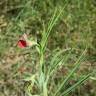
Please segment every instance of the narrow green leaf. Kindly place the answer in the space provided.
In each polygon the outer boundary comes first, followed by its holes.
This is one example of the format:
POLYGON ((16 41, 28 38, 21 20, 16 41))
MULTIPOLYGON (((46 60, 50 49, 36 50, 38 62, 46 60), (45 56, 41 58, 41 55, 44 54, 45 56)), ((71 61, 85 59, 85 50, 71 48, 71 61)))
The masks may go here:
POLYGON ((76 62, 75 65, 76 65, 73 70, 69 73, 65 80, 62 82, 60 86, 55 93, 54 96, 58 95, 57 94, 61 89, 68 81, 70 78, 74 73, 77 69, 78 67, 79 69, 80 63, 80 62, 82 59, 86 51, 87 50, 85 50, 76 62))
POLYGON ((48 38, 47 38, 49 35, 50 34, 48 30, 52 24, 54 20, 55 16, 56 18, 57 9, 55 9, 54 13, 51 19, 50 18, 48 29, 46 30, 47 32, 46 33, 41 36, 43 36, 41 41, 41 45, 43 48, 46 41, 48 38))
POLYGON ((67 95, 72 91, 78 86, 82 84, 83 82, 84 84, 84 80, 85 81, 93 74, 91 73, 90 73, 84 77, 82 78, 84 79, 82 79, 72 86, 65 91, 65 92, 60 95, 61 96, 66 96, 67 95))
MULTIPOLYGON (((59 19, 63 12, 65 8, 68 3, 69 2, 65 3, 64 7, 58 12, 60 13, 57 13, 57 8, 55 11, 50 23, 44 38, 40 41, 43 41, 41 43, 43 51, 45 51, 48 39, 48 38, 53 27, 59 19)), ((65 1, 66 1, 67 0, 65 0, 65 1)))
POLYGON ((69 53, 68 56, 66 58, 62 57, 62 58, 58 57, 59 56, 65 52, 69 50, 72 48, 64 49, 64 50, 62 50, 56 53, 52 59, 50 63, 50 67, 49 66, 48 75, 51 75, 54 72, 54 70, 56 70, 57 67, 60 64, 60 61, 62 63, 66 62, 66 60, 68 59, 69 56, 69 53), (63 62, 63 61, 65 61, 63 62), (65 60, 64 60, 65 59, 65 60))

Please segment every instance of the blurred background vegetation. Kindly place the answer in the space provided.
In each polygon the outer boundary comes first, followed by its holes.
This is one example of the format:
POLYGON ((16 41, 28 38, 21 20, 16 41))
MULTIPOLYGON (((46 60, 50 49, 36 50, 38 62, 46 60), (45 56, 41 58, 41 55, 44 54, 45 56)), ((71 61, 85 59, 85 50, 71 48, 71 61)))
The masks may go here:
MULTIPOLYGON (((34 70, 35 65, 38 61, 36 57, 34 48, 28 49, 23 49, 23 50, 17 47, 17 43, 20 37, 23 33, 27 33, 32 37, 37 37, 39 43, 39 40, 40 42, 43 26, 43 24, 47 25, 50 19, 53 14, 56 7, 58 8, 62 8, 65 4, 64 0, 0 0, 0 96, 23 96, 25 86, 25 82, 22 81, 23 76, 27 73, 33 72, 33 73, 37 70, 34 70)), ((49 38, 48 45, 48 52, 52 52, 55 48, 64 49, 69 48, 73 48, 76 50, 72 56, 72 59, 74 63, 75 60, 85 48, 87 48, 86 59, 83 63, 80 68, 80 72, 78 74, 86 73, 94 69, 96 69, 96 0, 67 0, 69 1, 59 21, 54 27, 49 38)), ((96 80, 93 80, 89 79, 84 85, 77 89, 77 91, 72 93, 73 94, 69 96, 96 96, 96 80)), ((49 53, 46 53, 46 58, 48 54, 49 53)), ((72 61, 68 61, 71 63, 72 61)), ((57 74, 61 74, 60 72, 57 74)))

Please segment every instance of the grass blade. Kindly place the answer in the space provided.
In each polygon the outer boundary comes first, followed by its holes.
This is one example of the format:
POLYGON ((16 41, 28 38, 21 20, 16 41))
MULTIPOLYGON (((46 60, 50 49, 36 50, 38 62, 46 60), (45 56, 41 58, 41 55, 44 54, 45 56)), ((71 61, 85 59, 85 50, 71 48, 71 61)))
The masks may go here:
POLYGON ((44 44, 44 42, 48 39, 50 32, 48 32, 49 29, 54 21, 55 16, 56 18, 57 9, 58 8, 56 8, 52 17, 49 22, 49 25, 46 33, 44 34, 43 35, 41 42, 42 47, 44 47, 45 42, 44 44))
POLYGON ((44 37, 42 38, 45 38, 41 40, 41 43, 43 51, 45 51, 48 39, 48 38, 53 27, 59 19, 63 12, 65 8, 68 3, 69 2, 65 3, 65 6, 61 9, 59 13, 57 15, 57 8, 55 11, 50 23, 46 33, 44 37))
POLYGON ((56 69, 60 63, 62 63, 66 62, 68 58, 70 53, 65 57, 67 58, 62 57, 62 58, 57 57, 59 56, 65 52, 71 49, 72 48, 67 48, 69 49, 65 49, 60 51, 56 53, 50 63, 50 66, 48 72, 48 74, 49 78, 56 69))
POLYGON ((65 92, 60 95, 61 96, 66 96, 67 95, 72 91, 78 86, 82 84, 83 82, 84 84, 84 80, 85 81, 90 77, 92 73, 90 73, 84 77, 82 77, 84 78, 80 80, 75 84, 66 90, 65 92))
POLYGON ((80 65, 80 61, 81 61, 84 54, 85 54, 86 50, 85 50, 79 58, 75 64, 76 65, 72 71, 70 72, 66 78, 62 83, 55 93, 54 96, 58 95, 57 94, 61 89, 64 85, 65 83, 66 85, 66 83, 74 73, 79 67, 80 65))

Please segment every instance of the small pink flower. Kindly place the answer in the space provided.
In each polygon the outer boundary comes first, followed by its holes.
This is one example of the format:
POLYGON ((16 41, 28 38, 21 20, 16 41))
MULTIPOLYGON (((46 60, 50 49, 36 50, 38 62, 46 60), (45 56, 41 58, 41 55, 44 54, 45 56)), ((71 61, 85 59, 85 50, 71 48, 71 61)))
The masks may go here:
POLYGON ((21 37, 17 44, 18 47, 23 48, 29 47, 37 44, 36 42, 28 40, 27 34, 24 33, 21 37))

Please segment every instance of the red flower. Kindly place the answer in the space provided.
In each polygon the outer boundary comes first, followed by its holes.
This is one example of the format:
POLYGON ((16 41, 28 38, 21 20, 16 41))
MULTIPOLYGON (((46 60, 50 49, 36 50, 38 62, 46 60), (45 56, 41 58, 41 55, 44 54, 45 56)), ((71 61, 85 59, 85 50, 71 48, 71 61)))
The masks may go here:
POLYGON ((32 46, 38 44, 36 42, 28 40, 28 37, 26 33, 24 33, 20 38, 17 44, 17 46, 21 47, 19 48, 24 48, 32 46))
POLYGON ((27 42, 24 40, 19 40, 17 45, 21 48, 23 48, 27 47, 27 42))

